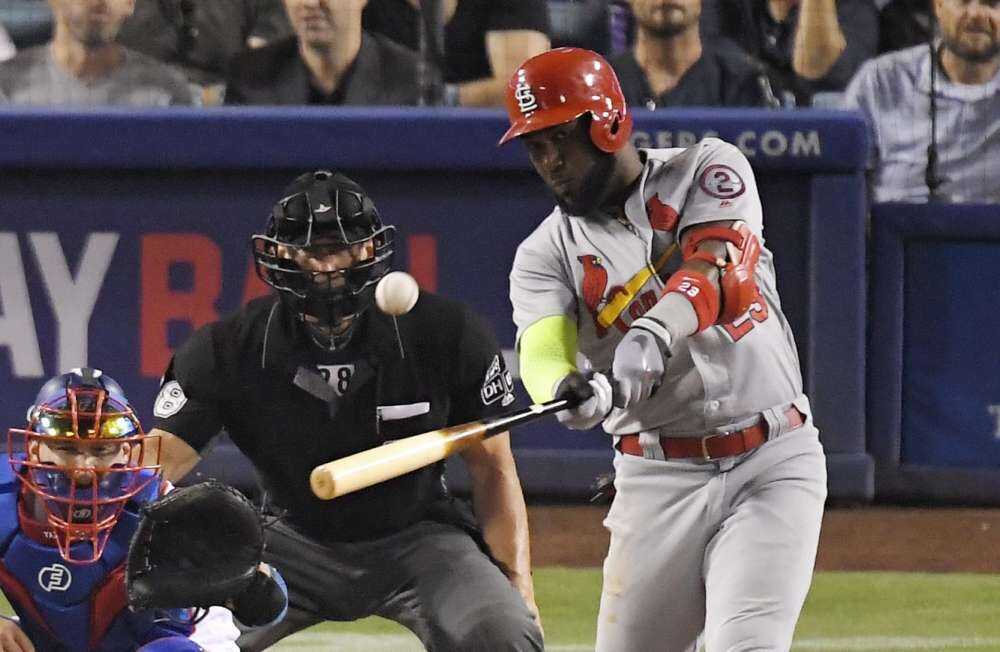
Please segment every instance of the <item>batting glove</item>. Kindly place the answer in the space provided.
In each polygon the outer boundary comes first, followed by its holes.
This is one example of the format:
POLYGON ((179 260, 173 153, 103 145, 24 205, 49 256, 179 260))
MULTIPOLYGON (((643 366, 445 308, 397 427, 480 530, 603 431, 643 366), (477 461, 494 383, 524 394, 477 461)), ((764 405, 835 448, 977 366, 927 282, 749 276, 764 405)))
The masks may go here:
POLYGON ((562 379, 556 389, 555 399, 571 399, 581 401, 576 407, 556 413, 557 419, 566 427, 576 430, 588 430, 600 424, 612 409, 612 387, 608 378, 604 374, 594 373, 589 379, 579 372, 575 371, 562 379))
POLYGON ((615 349, 612 367, 612 375, 617 387, 615 407, 627 408, 650 397, 656 390, 661 382, 665 369, 665 362, 669 355, 670 335, 663 327, 653 321, 647 330, 644 320, 640 318, 634 322, 615 349))

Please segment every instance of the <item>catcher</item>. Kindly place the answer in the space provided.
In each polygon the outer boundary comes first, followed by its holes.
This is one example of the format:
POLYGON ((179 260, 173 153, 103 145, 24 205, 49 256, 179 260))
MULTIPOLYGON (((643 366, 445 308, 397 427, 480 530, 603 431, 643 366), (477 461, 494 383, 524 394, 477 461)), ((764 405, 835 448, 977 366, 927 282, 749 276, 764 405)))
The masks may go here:
POLYGON ((286 600, 280 575, 259 565, 262 536, 259 516, 236 492, 213 485, 180 489, 156 501, 166 486, 159 473, 157 441, 144 433, 119 385, 99 370, 84 368, 54 377, 42 386, 23 429, 10 428, 7 439, 8 464, 0 464, 0 587, 17 613, 17 620, 0 617, 0 652, 100 650, 110 652, 139 650, 143 652, 236 651, 238 631, 228 610, 214 605, 228 604, 247 625, 265 624, 280 618, 286 600), (205 507, 214 510, 213 517, 179 537, 178 528, 190 527, 190 517, 204 514, 205 507), (207 551, 228 546, 225 563, 207 551), (183 517, 176 514, 177 509, 189 510, 183 517), (210 570, 200 560, 216 564, 210 570), (226 538, 235 533, 240 540, 226 538))

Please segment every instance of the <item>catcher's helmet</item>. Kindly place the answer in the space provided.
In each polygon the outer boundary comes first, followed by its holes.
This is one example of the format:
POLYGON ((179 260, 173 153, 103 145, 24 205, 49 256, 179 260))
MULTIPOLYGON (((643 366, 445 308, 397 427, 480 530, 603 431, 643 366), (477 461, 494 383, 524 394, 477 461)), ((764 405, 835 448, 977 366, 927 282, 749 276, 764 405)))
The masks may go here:
POLYGON ((615 72, 604 58, 592 51, 576 48, 558 48, 535 56, 525 61, 509 80, 505 93, 505 102, 511 125, 498 144, 502 144, 522 135, 572 121, 586 113, 591 115, 590 136, 595 146, 605 152, 612 153, 625 145, 632 131, 632 118, 615 72))
POLYGON ((303 324, 313 343, 328 351, 340 348, 349 340, 358 316, 372 304, 375 284, 389 271, 394 248, 395 227, 383 224, 375 206, 360 185, 342 174, 323 169, 298 176, 285 190, 283 198, 276 203, 267 222, 265 232, 251 238, 256 270, 261 279, 279 291, 283 300, 303 324), (316 261, 331 256, 339 256, 347 260, 347 264, 323 265, 316 261))
POLYGON ((8 430, 8 458, 14 470, 20 477, 25 504, 20 512, 27 531, 39 533, 43 540, 57 545, 62 558, 74 563, 90 563, 99 560, 111 534, 127 502, 159 479, 159 446, 151 446, 120 385, 97 369, 79 368, 49 379, 42 387, 28 412, 26 428, 8 430))

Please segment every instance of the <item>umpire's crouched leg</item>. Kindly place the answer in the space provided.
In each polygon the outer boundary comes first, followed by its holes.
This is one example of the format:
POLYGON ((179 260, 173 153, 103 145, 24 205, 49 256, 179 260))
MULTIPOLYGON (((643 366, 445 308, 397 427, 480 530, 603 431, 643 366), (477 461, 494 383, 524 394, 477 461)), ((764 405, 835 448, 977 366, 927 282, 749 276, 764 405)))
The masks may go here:
POLYGON ((378 614, 403 624, 413 631, 431 652, 527 652, 543 650, 542 635, 538 625, 519 594, 499 569, 478 547, 473 539, 462 529, 452 525, 424 521, 395 536, 397 572, 407 579, 389 599, 378 614))

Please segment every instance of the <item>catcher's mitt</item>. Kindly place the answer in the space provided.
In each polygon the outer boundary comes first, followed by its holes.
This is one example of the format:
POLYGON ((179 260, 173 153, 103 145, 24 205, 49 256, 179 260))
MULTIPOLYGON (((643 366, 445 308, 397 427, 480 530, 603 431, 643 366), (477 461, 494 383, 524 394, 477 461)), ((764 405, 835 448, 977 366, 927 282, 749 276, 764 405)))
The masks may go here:
POLYGON ((172 491, 142 508, 140 523, 130 542, 126 572, 126 586, 129 603, 134 609, 156 608, 169 609, 221 605, 243 593, 254 581, 257 567, 262 558, 264 544, 263 525, 260 515, 253 505, 237 490, 217 482, 206 482, 172 491))

